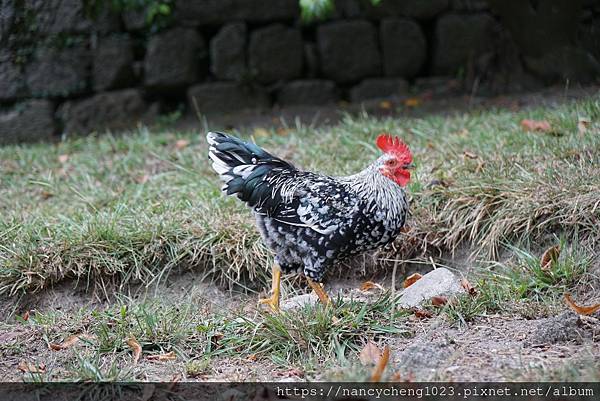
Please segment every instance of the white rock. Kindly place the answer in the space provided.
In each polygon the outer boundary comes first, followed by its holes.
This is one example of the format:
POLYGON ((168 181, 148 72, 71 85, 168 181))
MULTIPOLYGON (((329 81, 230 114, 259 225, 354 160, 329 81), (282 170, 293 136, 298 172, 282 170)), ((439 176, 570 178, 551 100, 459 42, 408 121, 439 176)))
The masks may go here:
POLYGON ((398 305, 402 308, 413 308, 418 306, 436 296, 451 296, 465 291, 464 290, 459 279, 451 272, 447 269, 443 268, 438 268, 426 274, 420 279, 403 291, 401 296, 398 301, 398 305))
POLYGON ((280 310, 286 311, 303 308, 307 305, 313 305, 319 302, 318 296, 312 292, 308 294, 299 295, 285 300, 284 300, 280 306, 280 310))

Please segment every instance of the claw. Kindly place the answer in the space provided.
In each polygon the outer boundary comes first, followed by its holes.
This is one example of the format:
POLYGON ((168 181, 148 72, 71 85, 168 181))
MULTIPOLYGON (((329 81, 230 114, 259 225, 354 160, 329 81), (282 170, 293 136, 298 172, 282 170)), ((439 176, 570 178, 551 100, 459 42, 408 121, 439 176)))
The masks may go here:
POLYGON ((279 301, 278 297, 272 296, 271 297, 262 299, 259 299, 259 304, 265 304, 269 306, 272 311, 278 313, 280 310, 279 305, 279 301))

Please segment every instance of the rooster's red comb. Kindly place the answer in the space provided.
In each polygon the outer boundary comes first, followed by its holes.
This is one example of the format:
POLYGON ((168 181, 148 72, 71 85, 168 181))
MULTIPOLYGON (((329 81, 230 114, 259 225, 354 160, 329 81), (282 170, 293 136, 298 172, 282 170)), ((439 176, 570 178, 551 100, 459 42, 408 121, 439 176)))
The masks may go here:
POLYGON ((408 163, 412 162, 412 155, 408 146, 397 137, 392 137, 390 134, 384 133, 378 136, 376 141, 377 147, 381 149, 385 153, 393 153, 397 155, 405 158, 408 163))

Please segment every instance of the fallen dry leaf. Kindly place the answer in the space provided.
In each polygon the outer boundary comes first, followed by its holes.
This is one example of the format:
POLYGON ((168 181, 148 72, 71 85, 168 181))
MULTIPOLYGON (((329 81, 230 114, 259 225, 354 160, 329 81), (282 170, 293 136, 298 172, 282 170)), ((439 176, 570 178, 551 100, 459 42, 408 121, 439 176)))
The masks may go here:
POLYGON ((469 295, 474 296, 477 294, 477 291, 469 281, 465 278, 464 277, 461 281, 461 285, 469 295))
POLYGON ((55 343, 50 343, 48 347, 52 350, 57 351, 69 348, 73 346, 78 343, 81 339, 93 339, 94 337, 90 335, 81 334, 79 335, 75 335, 69 336, 66 340, 59 344, 55 343))
POLYGON ((25 373, 43 373, 46 371, 46 367, 44 363, 41 363, 37 365, 33 364, 33 363, 22 360, 19 364, 18 367, 19 370, 25 373))
POLYGON ((65 154, 58 156, 58 161, 62 164, 66 163, 69 159, 69 155, 65 154))
POLYGON ((364 348, 363 348, 359 354, 359 359, 363 366, 373 365, 377 365, 381 358, 382 354, 381 350, 372 341, 368 341, 364 348))
POLYGON ((527 131, 549 132, 551 130, 551 126, 549 122, 545 120, 537 120, 525 119, 520 122, 522 128, 527 131))
POLYGON ((541 270, 547 273, 551 271, 552 267, 557 261, 560 254, 560 245, 556 245, 547 249, 543 254, 540 261, 541 270))
POLYGON ((386 345, 380 358, 372 373, 370 381, 373 382, 380 382, 384 371, 388 363, 390 355, 390 348, 386 345))
POLYGON ((590 315, 594 313, 599 310, 600 310, 600 303, 596 304, 592 306, 580 306, 576 304, 575 303, 572 299, 570 294, 565 292, 564 297, 566 302, 568 306, 572 308, 577 314, 582 315, 590 315))
POLYGON ((478 159, 479 157, 479 156, 473 153, 468 151, 464 151, 463 154, 463 155, 465 158, 474 159, 478 159))
POLYGON ((187 147, 190 143, 190 141, 185 139, 180 139, 175 142, 175 147, 177 150, 181 150, 187 147))
POLYGON ((580 118, 579 118, 577 126, 578 130, 579 133, 582 134, 586 133, 591 123, 591 120, 587 118, 582 117, 580 118))
POLYGON ((41 192, 41 195, 42 199, 46 200, 51 198, 55 196, 54 195, 52 192, 46 191, 45 190, 41 192))
POLYGON ((276 376, 287 377, 304 377, 304 373, 301 369, 292 368, 287 370, 278 372, 277 371, 276 376))
POLYGON ((361 284, 360 289, 362 291, 368 291, 374 289, 384 290, 383 286, 377 283, 375 283, 371 281, 365 281, 365 282, 361 284))
POLYGON ((249 355, 246 359, 251 362, 255 362, 257 360, 257 356, 256 354, 253 354, 249 355))
POLYGON ((137 364, 141 355, 142 351, 142 349, 140 345, 135 338, 135 337, 131 336, 127 341, 127 343, 132 350, 133 352, 133 364, 137 364))
POLYGON ((136 177, 135 180, 138 184, 143 184, 147 182, 149 180, 150 176, 148 174, 144 174, 144 175, 136 177))
POLYGON ((289 128, 279 127, 276 131, 277 134, 280 135, 284 136, 289 134, 290 132, 289 128))
POLYGON ((386 100, 379 102, 379 107, 382 109, 388 110, 392 108, 392 103, 390 101, 386 100))
POLYGON ((435 296, 431 298, 431 302, 433 306, 442 306, 447 304, 448 302, 448 298, 445 296, 435 296))
POLYGON ((404 105, 407 107, 416 107, 420 106, 421 102, 421 99, 415 97, 411 97, 404 100, 404 105))
POLYGON ((176 359, 176 355, 173 350, 171 352, 160 354, 151 355, 147 356, 148 361, 149 360, 156 361, 171 361, 176 359))
POLYGON ((30 316, 30 311, 28 310, 23 314, 22 318, 24 321, 28 321, 28 320, 30 316))
POLYGON ((429 318, 433 317, 433 315, 430 311, 423 309, 418 309, 414 311, 414 316, 420 319, 429 318))
POLYGON ((422 275, 418 273, 414 273, 405 279, 403 283, 403 288, 407 288, 413 284, 417 281, 422 278, 422 275))

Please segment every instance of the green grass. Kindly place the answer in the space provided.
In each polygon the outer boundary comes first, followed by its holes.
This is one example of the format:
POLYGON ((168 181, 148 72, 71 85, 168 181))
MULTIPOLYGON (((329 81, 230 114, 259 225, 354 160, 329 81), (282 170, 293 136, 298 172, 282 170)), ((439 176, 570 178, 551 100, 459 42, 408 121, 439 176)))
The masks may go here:
POLYGON ((562 251, 558 258, 548 271, 541 270, 540 258, 529 251, 513 246, 509 246, 515 256, 509 261, 502 263, 495 262, 486 267, 482 267, 475 282, 476 295, 462 294, 443 308, 443 312, 453 321, 466 323, 479 316, 497 313, 517 313, 527 318, 532 318, 550 314, 564 308, 564 293, 569 292, 576 292, 588 285, 595 286, 599 284, 597 277, 590 277, 588 274, 594 255, 593 249, 587 249, 575 241, 570 244, 563 240, 559 242, 562 251))
MULTIPOLYGON (((155 285, 179 269, 193 269, 206 277, 252 289, 265 283, 271 256, 260 241, 249 212, 240 202, 220 196, 218 179, 209 167, 204 132, 149 132, 143 128, 128 135, 91 137, 54 144, 1 147, 0 153, 0 294, 14 294, 39 290, 66 279, 74 279, 86 287, 99 287, 109 297, 113 283, 120 289, 131 284, 155 285), (180 150, 174 145, 177 139, 189 139, 190 145, 180 150), (68 160, 59 161, 61 155, 68 155, 68 160)), ((600 168, 600 139, 599 130, 600 102, 595 98, 555 107, 513 112, 495 110, 413 119, 372 118, 366 115, 347 117, 335 127, 318 129, 298 124, 282 134, 271 131, 269 136, 255 138, 258 143, 302 167, 334 174, 357 172, 378 155, 372 140, 383 130, 401 136, 412 148, 418 168, 409 189, 412 199, 411 231, 398 241, 400 251, 392 258, 409 259, 431 250, 451 251, 465 243, 482 258, 495 258, 506 244, 542 242, 551 233, 577 234, 583 244, 597 243, 600 236, 600 168), (518 123, 524 118, 548 119, 553 127, 553 135, 523 132, 518 123), (579 134, 576 123, 582 116, 592 121, 587 133, 579 134), (478 156, 475 160, 463 156, 464 151, 478 156)))
POLYGON ((189 378, 211 373, 214 362, 224 358, 267 360, 280 369, 299 368, 308 375, 318 374, 323 367, 345 366, 355 359, 367 340, 383 341, 394 336, 413 334, 405 325, 410 312, 395 310, 395 298, 386 292, 369 303, 339 299, 334 306, 326 308, 319 304, 275 315, 267 312, 202 312, 191 302, 172 304, 163 300, 124 300, 104 310, 82 309, 75 313, 56 311, 36 312, 26 321, 21 321, 11 327, 21 326, 30 330, 30 343, 26 349, 16 350, 12 344, 0 345, 0 355, 6 357, 18 352, 25 360, 33 348, 37 354, 48 349, 51 343, 60 344, 73 335, 83 336, 77 345, 58 351, 52 351, 43 358, 47 361, 56 358, 56 363, 47 362, 48 369, 45 373, 28 375, 30 380, 106 381, 143 380, 145 371, 153 364, 145 359, 150 355, 174 352, 177 357, 176 362, 189 378), (127 342, 133 336, 143 348, 138 366, 132 363, 132 351, 127 342))

